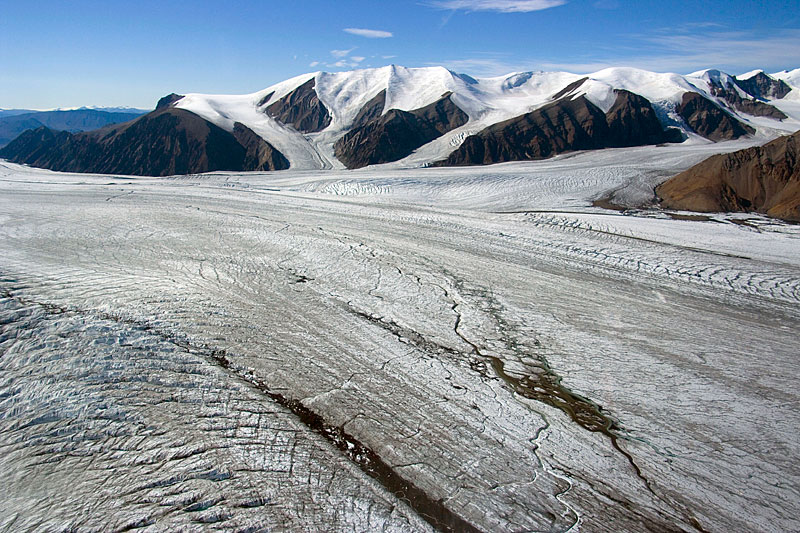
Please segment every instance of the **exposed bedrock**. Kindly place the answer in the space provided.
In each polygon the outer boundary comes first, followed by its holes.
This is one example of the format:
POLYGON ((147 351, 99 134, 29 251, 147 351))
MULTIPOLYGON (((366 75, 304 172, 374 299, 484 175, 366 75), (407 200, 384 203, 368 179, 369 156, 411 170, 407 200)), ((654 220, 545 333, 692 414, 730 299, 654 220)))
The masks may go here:
POLYGON ((380 93, 363 108, 357 117, 355 126, 343 137, 336 142, 334 146, 336 157, 349 168, 359 168, 370 165, 396 161, 411 154, 416 149, 430 142, 451 130, 466 124, 468 117, 452 100, 450 92, 435 102, 424 107, 410 111, 392 109, 381 115, 385 102, 385 91, 380 93))
POLYGON ((386 97, 386 91, 385 89, 381 91, 374 97, 363 107, 361 109, 354 120, 351 128, 356 128, 367 124, 372 121, 379 119, 383 113, 385 107, 386 97))
POLYGON ((275 170, 289 167, 284 156, 240 123, 232 134, 188 111, 171 107, 163 107, 131 122, 90 132, 74 134, 41 128, 24 133, 0 151, 0 156, 14 162, 58 171, 156 176, 197 173, 221 170, 237 171, 250 170, 275 170))
POLYGON ((719 141, 736 139, 742 136, 755 133, 754 129, 747 125, 740 122, 709 99, 695 92, 688 92, 683 95, 681 104, 675 109, 690 128, 703 137, 715 141, 719 141))
POLYGON ((787 115, 772 105, 753 99, 745 99, 733 91, 729 91, 724 96, 725 100, 735 108, 736 110, 753 116, 766 117, 778 120, 788 119, 787 115))
POLYGON ((632 146, 680 141, 681 137, 679 130, 669 128, 665 130, 658 120, 649 100, 625 90, 618 90, 616 101, 607 114, 583 96, 572 99, 565 97, 532 112, 491 126, 465 139, 464 143, 445 160, 436 164, 440 166, 485 164, 512 161, 544 159, 563 152, 614 147, 632 146))
POLYGON ((331 121, 331 117, 327 109, 319 99, 315 90, 315 78, 308 81, 291 92, 268 106, 265 111, 271 117, 286 125, 290 125, 300 132, 307 133, 319 132, 327 127, 331 121))
POLYGON ((184 95, 180 95, 175 93, 172 93, 163 97, 157 102, 156 109, 157 110, 173 106, 177 102, 183 98, 184 98, 184 95))
POLYGON ((243 169, 248 170, 284 170, 289 168, 290 164, 288 160, 284 155, 242 123, 237 122, 234 124, 233 135, 237 141, 246 151, 243 163, 243 169))
POLYGON ((565 96, 569 95, 575 91, 585 83, 589 79, 588 77, 584 77, 569 84, 554 95, 552 96, 551 100, 558 100, 565 96))
POLYGON ((755 211, 786 220, 800 221, 800 167, 797 162, 800 151, 800 131, 792 135, 779 138, 759 147, 754 147, 728 154, 715 155, 684 172, 672 178, 656 188, 656 193, 662 200, 662 206, 669 208, 705 212, 730 211, 755 211))
POLYGON ((787 115, 775 107, 769 104, 754 98, 743 98, 732 83, 728 82, 725 87, 720 83, 712 83, 711 92, 716 96, 723 99, 736 110, 750 115, 767 117, 778 120, 788 119, 787 115))
POLYGON ((772 99, 782 99, 793 89, 782 80, 775 79, 762 72, 760 72, 755 75, 745 80, 734 78, 737 85, 749 94, 757 98, 772 99))
POLYGON ((637 94, 624 90, 616 90, 617 96, 615 103, 605 116, 609 131, 609 135, 605 147, 624 147, 655 144, 667 142, 681 142, 683 139, 680 131, 675 128, 663 128, 650 102, 645 98, 637 94))

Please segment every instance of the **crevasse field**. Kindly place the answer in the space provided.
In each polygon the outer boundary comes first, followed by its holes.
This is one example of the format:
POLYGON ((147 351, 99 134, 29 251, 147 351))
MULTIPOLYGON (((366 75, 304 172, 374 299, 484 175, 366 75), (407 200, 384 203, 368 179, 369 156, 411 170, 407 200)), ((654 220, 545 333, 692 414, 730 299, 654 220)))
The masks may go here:
POLYGON ((795 531, 800 529, 800 395, 800 227, 749 214, 688 216, 648 208, 653 186, 715 152, 742 148, 736 142, 625 149, 567 155, 546 161, 479 168, 218 174, 159 179, 53 173, 0 162, 0 289, 0 528, 5 531, 213 530, 264 531, 795 531), (594 200, 641 207, 622 211, 591 207, 594 200))

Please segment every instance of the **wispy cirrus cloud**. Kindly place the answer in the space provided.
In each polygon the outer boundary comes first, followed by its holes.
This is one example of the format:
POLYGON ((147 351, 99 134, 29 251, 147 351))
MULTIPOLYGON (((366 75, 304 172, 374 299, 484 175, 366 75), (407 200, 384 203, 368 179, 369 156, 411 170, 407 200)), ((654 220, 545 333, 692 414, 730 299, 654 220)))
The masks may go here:
POLYGON ((434 64, 442 65, 455 71, 479 77, 488 77, 529 70, 564 71, 576 73, 590 73, 611 67, 632 67, 659 72, 687 73, 706 68, 717 68, 734 75, 758 68, 770 72, 795 68, 800 65, 800 30, 777 30, 765 37, 759 33, 729 31, 715 23, 692 23, 683 27, 658 30, 648 34, 620 36, 625 38, 625 44, 614 44, 578 56, 557 58, 513 57, 507 54, 484 53, 469 57, 442 60, 434 64))
POLYGON ((339 60, 334 63, 330 63, 326 64, 327 67, 336 68, 357 68, 361 66, 360 63, 367 58, 355 56, 350 58, 339 60))
POLYGON ((553 8, 566 4, 567 0, 433 0, 427 3, 433 7, 450 10, 479 11, 493 11, 505 13, 517 13, 538 11, 553 8))
POLYGON ((612 66, 630 66, 654 71, 686 73, 704 68, 719 68, 734 74, 757 68, 776 70, 800 66, 800 30, 778 30, 766 37, 751 32, 724 31, 715 23, 693 25, 677 29, 671 28, 645 35, 632 36, 639 44, 633 53, 630 49, 608 50, 602 55, 596 55, 584 60, 560 62, 556 61, 536 63, 540 68, 566 70, 577 72, 590 72, 612 66))
POLYGON ((363 37, 370 38, 389 38, 393 37, 393 33, 388 31, 380 30, 369 29, 359 28, 345 28, 343 31, 347 33, 363 37))
POLYGON ((322 61, 312 61, 309 66, 312 67, 316 67, 321 65, 328 68, 357 68, 366 60, 366 56, 353 56, 349 55, 358 47, 353 47, 353 48, 341 50, 331 50, 330 53, 335 61, 326 62, 322 61))
POLYGON ((747 32, 719 31, 710 32, 706 30, 680 35, 667 33, 645 36, 645 40, 666 51, 665 55, 653 59, 673 66, 672 71, 678 67, 684 70, 711 67, 747 70, 754 68, 787 68, 800 64, 800 30, 778 30, 765 37, 747 32))
POLYGON ((338 58, 342 58, 347 56, 356 49, 356 47, 352 47, 354 48, 339 50, 332 50, 330 51, 331 55, 338 58))

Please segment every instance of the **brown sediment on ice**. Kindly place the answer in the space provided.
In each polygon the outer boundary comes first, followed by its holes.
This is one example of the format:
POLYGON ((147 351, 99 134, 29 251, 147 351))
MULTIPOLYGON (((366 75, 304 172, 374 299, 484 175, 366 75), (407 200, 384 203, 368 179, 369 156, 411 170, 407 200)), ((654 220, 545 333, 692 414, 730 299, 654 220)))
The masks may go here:
POLYGON ((14 290, 1 289, 0 297, 16 301, 26 306, 35 306, 52 315, 77 314, 92 314, 101 319, 120 323, 147 331, 180 348, 204 358, 212 364, 224 370, 237 379, 248 384, 269 400, 289 410, 307 428, 328 441, 365 473, 380 483, 387 491, 406 504, 419 516, 439 531, 446 533, 482 533, 480 529, 451 511, 439 500, 435 500, 411 481, 404 478, 374 451, 340 426, 329 424, 320 414, 305 406, 302 402, 275 391, 251 373, 233 363, 227 351, 202 344, 197 344, 139 322, 103 312, 93 312, 30 300, 17 295, 14 290))
POLYGON ((617 211, 622 212, 627 210, 628 208, 617 204, 612 201, 611 197, 605 197, 593 201, 592 204, 593 207, 598 207, 604 209, 617 211))

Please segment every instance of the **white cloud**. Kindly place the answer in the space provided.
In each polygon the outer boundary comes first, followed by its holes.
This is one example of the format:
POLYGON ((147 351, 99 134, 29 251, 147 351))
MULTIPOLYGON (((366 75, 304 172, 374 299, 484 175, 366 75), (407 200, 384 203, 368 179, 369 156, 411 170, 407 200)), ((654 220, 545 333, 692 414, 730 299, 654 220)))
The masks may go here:
POLYGON ((734 75, 757 68, 772 72, 795 68, 800 64, 800 29, 776 30, 766 37, 757 32, 741 32, 725 31, 718 23, 693 23, 678 27, 667 28, 646 34, 626 35, 626 40, 634 43, 607 45, 602 49, 569 58, 558 60, 530 57, 515 57, 509 54, 488 53, 428 63, 433 66, 444 66, 454 71, 478 77, 490 77, 533 70, 562 71, 577 73, 590 73, 611 67, 632 67, 659 72, 687 73, 706 68, 717 68, 734 75))
POLYGON ((443 9, 473 11, 494 11, 506 13, 531 12, 553 8, 567 3, 566 0, 435 0, 429 3, 435 7, 443 9))
POLYGON ((346 50, 331 50, 330 52, 332 56, 340 58, 346 57, 348 55, 357 48, 354 47, 346 50))
POLYGON ((321 63, 318 61, 312 61, 309 65, 309 67, 315 67, 319 65, 321 63))
POLYGON ((335 68, 344 69, 342 68, 352 69, 361 68, 361 62, 365 60, 365 57, 357 56, 352 57, 339 59, 338 61, 331 63, 325 63, 324 66, 330 68, 335 68))
POLYGON ((368 38, 389 38, 393 37, 393 33, 387 31, 379 30, 368 29, 358 28, 344 28, 344 32, 368 38))
POLYGON ((741 32, 719 32, 700 31, 684 35, 667 34, 644 37, 646 40, 668 52, 661 57, 657 56, 651 59, 669 66, 671 70, 692 70, 711 67, 748 70, 752 68, 789 68, 800 64, 800 30, 773 31, 767 38, 741 32))
POLYGON ((654 71, 686 73, 705 68, 717 68, 734 73, 760 67, 768 71, 794 67, 800 63, 800 30, 777 31, 765 38, 758 35, 741 32, 708 31, 714 24, 700 26, 695 24, 690 27, 666 30, 652 34, 636 36, 641 44, 639 53, 631 55, 627 52, 615 58, 612 49, 604 57, 597 55, 584 61, 568 62, 534 62, 540 68, 586 73, 614 66, 630 66, 654 71))

